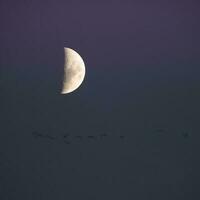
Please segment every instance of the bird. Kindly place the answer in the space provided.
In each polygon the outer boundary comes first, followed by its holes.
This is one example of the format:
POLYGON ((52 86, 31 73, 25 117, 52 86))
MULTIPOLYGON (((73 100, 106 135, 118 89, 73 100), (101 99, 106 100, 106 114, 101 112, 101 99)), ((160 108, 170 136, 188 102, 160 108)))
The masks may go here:
POLYGON ((78 136, 80 135, 74 137, 77 138, 81 140, 82 138, 82 136, 78 136))
POLYGON ((104 137, 109 136, 105 133, 101 134, 100 133, 100 137, 104 137))
POLYGON ((185 139, 189 137, 189 133, 187 132, 183 132, 182 135, 185 139))
POLYGON ((65 140, 64 143, 67 144, 71 144, 71 142, 65 140))
POLYGON ((156 129, 156 132, 160 133, 164 133, 166 131, 163 129, 156 129))
POLYGON ((46 138, 53 140, 57 138, 54 137, 46 134, 45 137, 46 138))
POLYGON ((95 139, 95 136, 89 135, 90 136, 86 136, 91 139, 95 139))
POLYGON ((66 134, 62 137, 66 138, 71 134, 66 134))
POLYGON ((56 138, 47 134, 42 134, 38 132, 34 131, 33 130, 32 135, 36 138, 40 137, 41 138, 45 138, 53 140, 56 138))
POLYGON ((43 135, 42 134, 37 132, 38 131, 33 131, 32 134, 35 138, 42 137, 43 135))

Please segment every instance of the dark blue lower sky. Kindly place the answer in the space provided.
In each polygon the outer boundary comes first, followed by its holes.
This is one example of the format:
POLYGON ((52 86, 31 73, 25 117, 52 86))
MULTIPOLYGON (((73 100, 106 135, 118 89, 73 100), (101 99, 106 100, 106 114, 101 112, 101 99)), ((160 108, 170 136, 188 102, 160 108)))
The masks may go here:
POLYGON ((174 200, 199 199, 198 182, 200 162, 198 154, 200 150, 199 145, 200 85, 199 72, 200 32, 199 23, 200 17, 199 10, 200 4, 196 1, 169 2, 155 1, 91 1, 53 0, 44 2, 40 1, 26 1, 1 0, 0 5, 0 73, 1 105, 0 114, 1 119, 0 140, 0 199, 4 200, 21 199, 75 200, 82 199, 132 199, 151 199, 174 200), (62 84, 64 56, 63 47, 69 47, 76 50, 84 59, 86 66, 86 76, 84 82, 78 90, 68 95, 60 95, 62 84))

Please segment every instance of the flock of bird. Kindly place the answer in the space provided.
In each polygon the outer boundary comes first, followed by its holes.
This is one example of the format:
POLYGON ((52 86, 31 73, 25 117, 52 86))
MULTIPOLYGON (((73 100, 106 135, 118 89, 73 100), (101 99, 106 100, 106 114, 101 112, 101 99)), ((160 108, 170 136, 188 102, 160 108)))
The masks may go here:
MULTIPOLYGON (((65 144, 71 144, 73 140, 74 141, 82 141, 91 140, 89 141, 96 140, 100 140, 105 139, 110 137, 111 135, 104 133, 97 135, 88 135, 84 136, 80 135, 74 135, 66 134, 61 137, 65 144)), ((38 138, 52 140, 57 140, 61 138, 58 136, 52 136, 48 134, 43 134, 39 132, 35 131, 33 131, 32 134, 36 139, 38 138)), ((167 132, 163 129, 156 129, 155 132, 159 134, 163 134, 167 132)), ((189 133, 185 131, 181 134, 183 138, 187 139, 189 137, 189 133)), ((126 138, 125 135, 120 135, 118 136, 115 137, 121 140, 124 140, 126 138)))
MULTIPOLYGON (((63 141, 67 144, 71 144, 72 142, 72 140, 80 141, 87 140, 101 140, 107 138, 108 138, 109 134, 103 133, 102 134, 96 135, 86 135, 88 136, 74 135, 66 134, 62 136, 63 141)), ((52 140, 56 140, 60 138, 53 136, 52 136, 48 134, 43 134, 36 131, 33 131, 32 134, 36 139, 39 138, 47 139, 52 140)), ((123 135, 119 135, 117 138, 121 139, 119 140, 124 140, 125 138, 125 136, 123 135)))

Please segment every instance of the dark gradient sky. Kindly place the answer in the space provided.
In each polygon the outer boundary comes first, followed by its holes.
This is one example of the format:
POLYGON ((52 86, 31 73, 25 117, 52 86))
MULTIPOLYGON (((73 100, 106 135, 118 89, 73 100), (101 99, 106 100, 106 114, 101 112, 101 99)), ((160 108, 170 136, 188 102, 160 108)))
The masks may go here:
POLYGON ((74 200, 85 199, 100 200, 104 199, 145 200, 152 199, 157 200, 175 200, 199 199, 199 181, 200 173, 199 146, 200 138, 199 134, 200 98, 200 55, 200 28, 199 24, 200 16, 200 3, 196 1, 144 1, 95 1, 72 0, 28 1, 0 0, 0 75, 1 102, 0 117, 0 200, 7 200, 19 199, 24 200, 74 200), (80 88, 75 92, 64 96, 59 94, 62 86, 64 55, 63 47, 70 47, 77 51, 84 59, 86 66, 86 77, 80 88), (70 144, 65 143, 64 134, 68 134, 70 144), (33 131, 43 135, 37 138, 32 135, 33 131), (126 136, 121 140, 120 135, 126 136), (96 138, 87 138, 92 135, 96 138), (101 137, 105 133, 109 135, 101 137))

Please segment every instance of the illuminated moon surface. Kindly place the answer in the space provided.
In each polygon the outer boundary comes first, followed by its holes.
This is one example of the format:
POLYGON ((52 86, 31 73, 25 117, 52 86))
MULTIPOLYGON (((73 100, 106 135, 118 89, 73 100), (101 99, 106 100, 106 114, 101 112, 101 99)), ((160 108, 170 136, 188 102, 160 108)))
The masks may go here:
POLYGON ((65 58, 64 65, 64 70, 63 87, 61 93, 62 94, 66 94, 72 92, 78 88, 80 86, 84 79, 85 75, 85 65, 83 60, 79 54, 75 51, 69 48, 64 48, 64 54, 65 58))

